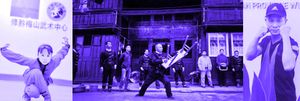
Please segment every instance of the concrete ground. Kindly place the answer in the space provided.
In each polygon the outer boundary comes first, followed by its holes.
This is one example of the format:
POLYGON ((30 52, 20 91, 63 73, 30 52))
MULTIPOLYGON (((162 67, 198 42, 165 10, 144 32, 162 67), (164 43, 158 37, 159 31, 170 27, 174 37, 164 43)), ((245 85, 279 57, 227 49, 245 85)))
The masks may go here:
POLYGON ((185 93, 177 92, 173 92, 173 94, 174 98, 172 99, 167 98, 165 92, 146 92, 145 96, 141 97, 136 97, 137 92, 88 92, 84 93, 74 93, 73 96, 73 101, 242 101, 243 97, 243 93, 208 93, 202 92, 204 93, 199 92, 185 93))
MULTIPOLYGON (((112 92, 103 91, 101 88, 101 84, 91 83, 87 83, 83 84, 86 88, 86 92, 74 92, 73 95, 73 101, 82 101, 86 100, 93 101, 100 101, 98 100, 105 101, 150 101, 163 100, 188 101, 242 101, 243 99, 243 89, 244 88, 240 87, 239 88, 234 86, 224 87, 215 86, 214 88, 209 87, 203 88, 198 85, 196 85, 188 84, 189 88, 184 88, 180 85, 176 88, 174 82, 171 82, 172 87, 172 91, 174 98, 169 100, 166 96, 165 89, 164 90, 162 83, 160 89, 156 89, 154 82, 149 88, 148 88, 144 97, 138 97, 134 96, 138 93, 139 89, 139 85, 131 83, 129 86, 130 91, 126 92, 125 92, 116 85, 114 85, 113 90, 112 92), (90 85, 97 86, 98 86, 98 89, 89 90, 90 86, 90 85)), ((74 88, 80 86, 78 85, 73 85, 74 88)))

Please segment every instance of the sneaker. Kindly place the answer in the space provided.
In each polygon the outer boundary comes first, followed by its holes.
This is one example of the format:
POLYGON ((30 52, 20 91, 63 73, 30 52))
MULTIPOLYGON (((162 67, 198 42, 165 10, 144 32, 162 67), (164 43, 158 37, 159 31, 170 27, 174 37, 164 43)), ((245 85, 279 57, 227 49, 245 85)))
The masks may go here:
POLYGON ((214 86, 212 85, 209 86, 212 88, 214 88, 214 86))
POLYGON ((237 88, 240 88, 241 87, 240 84, 237 84, 237 88))
POLYGON ((130 91, 130 89, 126 88, 123 90, 126 92, 130 91))
POLYGON ((124 88, 121 86, 119 86, 119 89, 122 90, 124 88))
POLYGON ((138 97, 142 97, 144 95, 137 94, 134 96, 138 97))
POLYGON ((108 88, 108 92, 111 92, 112 90, 112 88, 108 88))
POLYGON ((176 99, 172 96, 167 96, 168 99, 176 99))
POLYGON ((106 88, 106 86, 102 86, 102 90, 105 90, 106 88))
POLYGON ((176 83, 175 88, 178 88, 178 85, 176 83))

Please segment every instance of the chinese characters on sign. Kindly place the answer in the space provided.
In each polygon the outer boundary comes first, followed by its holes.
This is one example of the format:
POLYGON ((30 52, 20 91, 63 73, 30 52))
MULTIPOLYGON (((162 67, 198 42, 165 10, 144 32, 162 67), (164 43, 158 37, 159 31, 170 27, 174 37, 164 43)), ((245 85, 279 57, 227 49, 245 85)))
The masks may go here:
POLYGON ((68 26, 66 24, 50 22, 43 21, 39 21, 31 19, 14 18, 13 18, 11 20, 11 25, 13 26, 27 28, 31 28, 45 30, 51 30, 62 31, 66 32, 68 30, 68 26))

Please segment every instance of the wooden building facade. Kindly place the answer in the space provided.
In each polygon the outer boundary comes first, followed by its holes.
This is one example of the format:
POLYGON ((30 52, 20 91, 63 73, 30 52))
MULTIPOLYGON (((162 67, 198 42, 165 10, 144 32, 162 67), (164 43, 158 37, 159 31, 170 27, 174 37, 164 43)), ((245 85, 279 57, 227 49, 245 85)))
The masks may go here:
MULTIPOLYGON (((115 51, 120 52, 124 44, 132 44, 133 64, 133 70, 137 70, 138 57, 142 55, 145 49, 148 49, 152 52, 156 43, 162 43, 165 51, 168 45, 170 45, 170 51, 174 52, 182 47, 183 42, 186 36, 189 35, 188 46, 195 42, 200 43, 190 51, 189 55, 183 59, 186 68, 185 75, 187 80, 190 80, 189 73, 198 70, 197 63, 198 57, 200 56, 201 50, 210 50, 210 36, 214 35, 209 33, 226 33, 226 37, 228 49, 228 56, 232 56, 231 52, 233 44, 231 44, 233 37, 233 33, 238 33, 242 34, 242 2, 239 0, 194 0, 194 2, 180 3, 185 0, 174 0, 173 2, 176 6, 170 6, 163 0, 159 0, 155 3, 159 4, 160 8, 154 7, 146 3, 152 0, 145 0, 144 3, 134 0, 105 0, 100 4, 95 3, 94 0, 89 0, 88 6, 90 10, 83 13, 74 5, 73 19, 74 31, 74 42, 83 45, 80 52, 82 54, 79 61, 78 77, 75 82, 101 82, 101 74, 99 66, 99 62, 100 52, 104 50, 104 42, 108 40, 113 41, 115 51)), ((217 83, 217 75, 214 69, 213 74, 214 83, 217 83)), ((79 6, 81 1, 79 0, 73 0, 74 4, 79 6)), ((212 61, 215 67, 215 56, 211 56, 212 61)), ((232 83, 232 78, 231 76, 228 83, 232 83)), ((173 78, 173 73, 170 76, 171 81, 173 78)))

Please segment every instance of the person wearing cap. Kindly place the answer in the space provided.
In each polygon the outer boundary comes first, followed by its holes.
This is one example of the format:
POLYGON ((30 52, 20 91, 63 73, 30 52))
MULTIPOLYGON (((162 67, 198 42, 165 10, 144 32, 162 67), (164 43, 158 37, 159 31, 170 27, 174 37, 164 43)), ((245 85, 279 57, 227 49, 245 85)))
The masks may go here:
POLYGON ((69 43, 68 45, 68 40, 65 36, 64 38, 63 45, 64 45, 58 52, 56 55, 52 56, 53 50, 51 46, 47 44, 43 44, 39 46, 37 53, 38 57, 34 59, 32 58, 26 57, 20 54, 14 52, 8 49, 9 44, 1 48, 1 53, 5 58, 11 62, 13 62, 19 64, 23 66, 28 66, 29 68, 28 70, 27 68, 23 74, 25 85, 23 100, 27 101, 31 101, 31 98, 38 98, 41 94, 44 98, 44 101, 51 101, 51 98, 50 93, 48 89, 49 84, 53 82, 50 76, 51 76, 52 72, 56 69, 67 54, 70 47, 69 43))
MULTIPOLYGON (((246 59, 251 61, 261 55, 261 63, 260 72, 258 76, 258 80, 252 82, 256 87, 252 86, 252 97, 251 95, 252 100, 261 101, 259 100, 270 101, 296 101, 295 86, 293 81, 294 77, 294 70, 295 64, 299 49, 298 44, 294 39, 290 37, 290 32, 291 28, 285 24, 288 21, 286 11, 283 5, 279 3, 271 3, 267 8, 265 19, 266 27, 262 27, 260 31, 255 35, 255 37, 249 45, 246 54, 246 59), (271 35, 267 35, 268 32, 271 35), (266 96, 261 96, 263 94, 266 96)), ((256 76, 256 74, 253 75, 256 76)))

